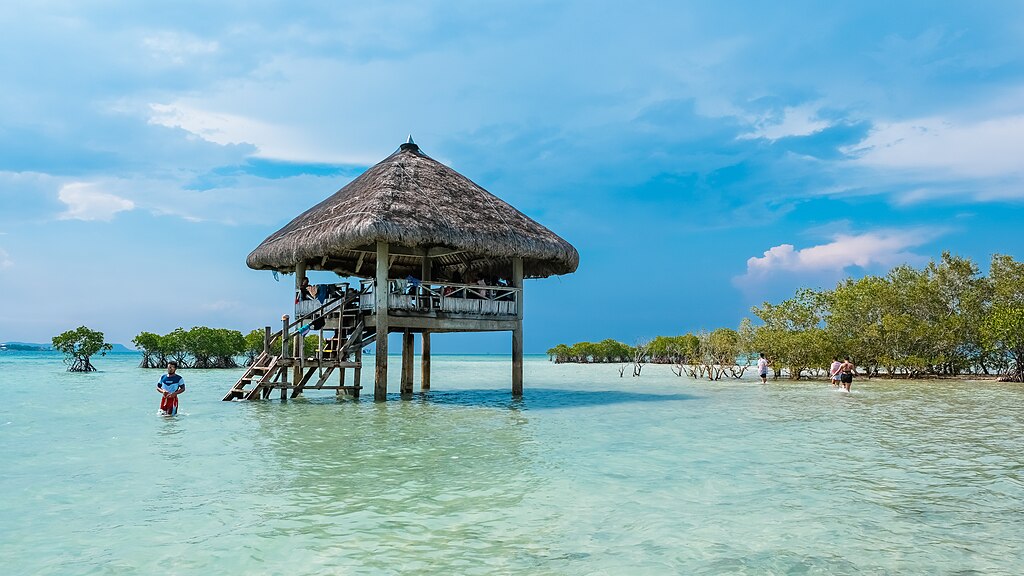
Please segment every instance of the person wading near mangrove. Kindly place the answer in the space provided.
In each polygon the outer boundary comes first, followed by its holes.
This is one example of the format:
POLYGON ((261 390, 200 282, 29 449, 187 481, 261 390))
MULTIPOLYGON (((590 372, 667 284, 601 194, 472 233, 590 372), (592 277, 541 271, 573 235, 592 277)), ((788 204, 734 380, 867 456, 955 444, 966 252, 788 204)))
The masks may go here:
POLYGON ((832 385, 837 388, 840 386, 841 376, 840 374, 841 370, 842 362, 838 361, 838 357, 834 357, 831 365, 829 370, 830 378, 832 385))
POLYGON ((160 378, 156 388, 162 395, 160 406, 160 414, 169 416, 174 415, 178 412, 178 396, 185 391, 185 386, 183 376, 176 374, 177 366, 176 362, 172 361, 167 364, 167 373, 160 378))
POLYGON ((856 367, 847 355, 840 368, 840 380, 844 389, 849 392, 851 389, 853 378, 856 367))
POLYGON ((766 358, 764 353, 760 353, 760 357, 757 364, 759 375, 762 380, 762 384, 767 384, 767 379, 768 367, 769 363, 766 358))

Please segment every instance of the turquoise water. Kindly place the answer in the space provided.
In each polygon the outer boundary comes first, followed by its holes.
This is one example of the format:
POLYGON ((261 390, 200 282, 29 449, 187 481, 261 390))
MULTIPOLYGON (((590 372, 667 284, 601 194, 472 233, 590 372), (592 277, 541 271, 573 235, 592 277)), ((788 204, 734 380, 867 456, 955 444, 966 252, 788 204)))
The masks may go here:
MULTIPOLYGON (((337 401, 328 391, 290 402, 225 403, 219 400, 240 371, 182 371, 189 386, 176 419, 157 416, 156 371, 136 369, 137 356, 116 354, 95 360, 99 374, 69 374, 54 354, 0 352, 0 555, 3 574, 717 574, 721 573, 870 574, 1024 574, 1024 425, 1024 386, 989 382, 855 382, 852 395, 818 383, 755 383, 754 378, 711 383, 676 377, 664 366, 647 366, 641 378, 620 378, 614 366, 553 365, 540 356, 526 359, 526 395, 520 402, 510 399, 507 357, 434 357, 432 392, 403 401, 337 401)), ((400 358, 393 358, 391 374, 397 378, 400 358)))

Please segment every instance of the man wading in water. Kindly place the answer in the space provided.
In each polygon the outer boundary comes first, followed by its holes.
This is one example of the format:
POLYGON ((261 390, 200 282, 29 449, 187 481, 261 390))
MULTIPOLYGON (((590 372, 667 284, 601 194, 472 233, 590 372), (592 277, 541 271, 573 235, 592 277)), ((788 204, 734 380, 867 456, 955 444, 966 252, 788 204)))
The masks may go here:
POLYGON ((854 372, 856 367, 847 355, 840 368, 840 380, 843 387, 847 392, 850 392, 852 384, 854 372))
POLYGON ((156 390, 162 394, 160 406, 160 414, 169 416, 174 415, 178 412, 178 396, 185 391, 185 387, 184 380, 181 376, 176 374, 177 366, 176 362, 170 361, 167 366, 167 374, 163 375, 158 383, 156 390))
POLYGON ((767 378, 769 362, 766 358, 764 353, 761 353, 757 364, 759 375, 762 381, 762 385, 767 383, 767 378))

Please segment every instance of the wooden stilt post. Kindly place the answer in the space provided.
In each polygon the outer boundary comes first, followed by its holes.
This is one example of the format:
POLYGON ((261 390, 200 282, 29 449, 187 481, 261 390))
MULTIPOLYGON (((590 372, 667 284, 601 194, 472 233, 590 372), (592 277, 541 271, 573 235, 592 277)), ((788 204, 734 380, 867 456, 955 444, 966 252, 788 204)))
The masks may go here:
POLYGON ((430 338, 431 336, 429 332, 424 331, 421 336, 421 391, 430 391, 430 338))
POLYGON ((293 382, 296 386, 303 377, 304 369, 304 338, 300 332, 296 332, 294 336, 294 341, 293 346, 295 362, 293 369, 293 382))
POLYGON ((521 396, 523 392, 523 329, 522 325, 523 317, 523 265, 521 257, 514 257, 513 262, 513 275, 512 282, 514 287, 519 289, 516 293, 516 326, 512 334, 512 396, 521 396))
MULTIPOLYGON (((282 315, 282 324, 283 324, 281 340, 282 349, 280 358, 285 358, 289 356, 289 348, 290 340, 288 327, 289 325, 289 315, 282 315)), ((288 376, 287 367, 280 369, 281 376, 280 383, 282 384, 281 389, 281 400, 284 401, 287 399, 287 392, 288 376)))
MULTIPOLYGON (((340 366, 339 371, 339 386, 341 387, 345 386, 345 368, 340 366)), ((339 396, 345 395, 345 391, 340 387, 337 391, 336 395, 339 396)), ((340 361, 344 361, 344 359, 340 359, 340 361)))
MULTIPOLYGON (((292 348, 293 352, 292 356, 296 359, 293 368, 293 375, 292 382, 297 386, 303 377, 304 367, 304 338, 300 330, 295 334, 292 348)), ((306 265, 305 261, 300 261, 296 263, 295 274, 295 287, 297 292, 302 289, 302 283, 306 276, 306 265)), ((296 321, 300 320, 297 316, 296 321)))
POLYGON ((403 332, 402 352, 401 391, 401 395, 407 395, 412 393, 413 383, 413 358, 414 334, 407 329, 403 332))
POLYGON ((353 368, 353 378, 355 387, 352 394, 354 398, 358 398, 360 394, 361 378, 362 347, 363 346, 357 346, 355 352, 355 361, 357 364, 355 368, 353 368))
POLYGON ((271 326, 265 326, 264 337, 263 350, 264 354, 270 355, 271 326))
POLYGON ((296 263, 295 274, 295 284, 296 292, 302 289, 302 281, 306 276, 306 263, 303 261, 299 261, 301 262, 296 263))
MULTIPOLYGON (((425 330, 421 334, 421 390, 427 392, 430 388, 430 333, 425 330)), ((423 282, 429 282, 432 278, 432 261, 426 248, 423 254, 421 270, 421 274, 423 282)), ((429 292, 425 297, 430 298, 429 292)))
POLYGON ((374 289, 375 295, 376 339, 376 363, 374 397, 375 401, 386 401, 388 349, 388 306, 389 288, 388 283, 389 259, 389 247, 387 242, 378 241, 376 245, 376 284, 374 289))

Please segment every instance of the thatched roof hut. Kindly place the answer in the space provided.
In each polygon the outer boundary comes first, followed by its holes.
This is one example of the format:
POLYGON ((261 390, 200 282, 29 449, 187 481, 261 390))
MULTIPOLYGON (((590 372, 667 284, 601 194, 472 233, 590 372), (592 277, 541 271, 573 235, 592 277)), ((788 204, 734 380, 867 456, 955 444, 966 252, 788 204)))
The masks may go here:
POLYGON ((390 277, 419 274, 424 255, 431 256, 435 280, 449 279, 456 273, 472 272, 509 278, 512 258, 522 257, 525 278, 540 278, 574 272, 578 266, 579 254, 571 244, 454 170, 428 157, 411 141, 328 198, 309 209, 263 241, 247 258, 249 268, 293 273, 301 261, 310 269, 331 270, 343 276, 371 277, 374 273, 377 241, 387 242, 391 247, 390 277))

